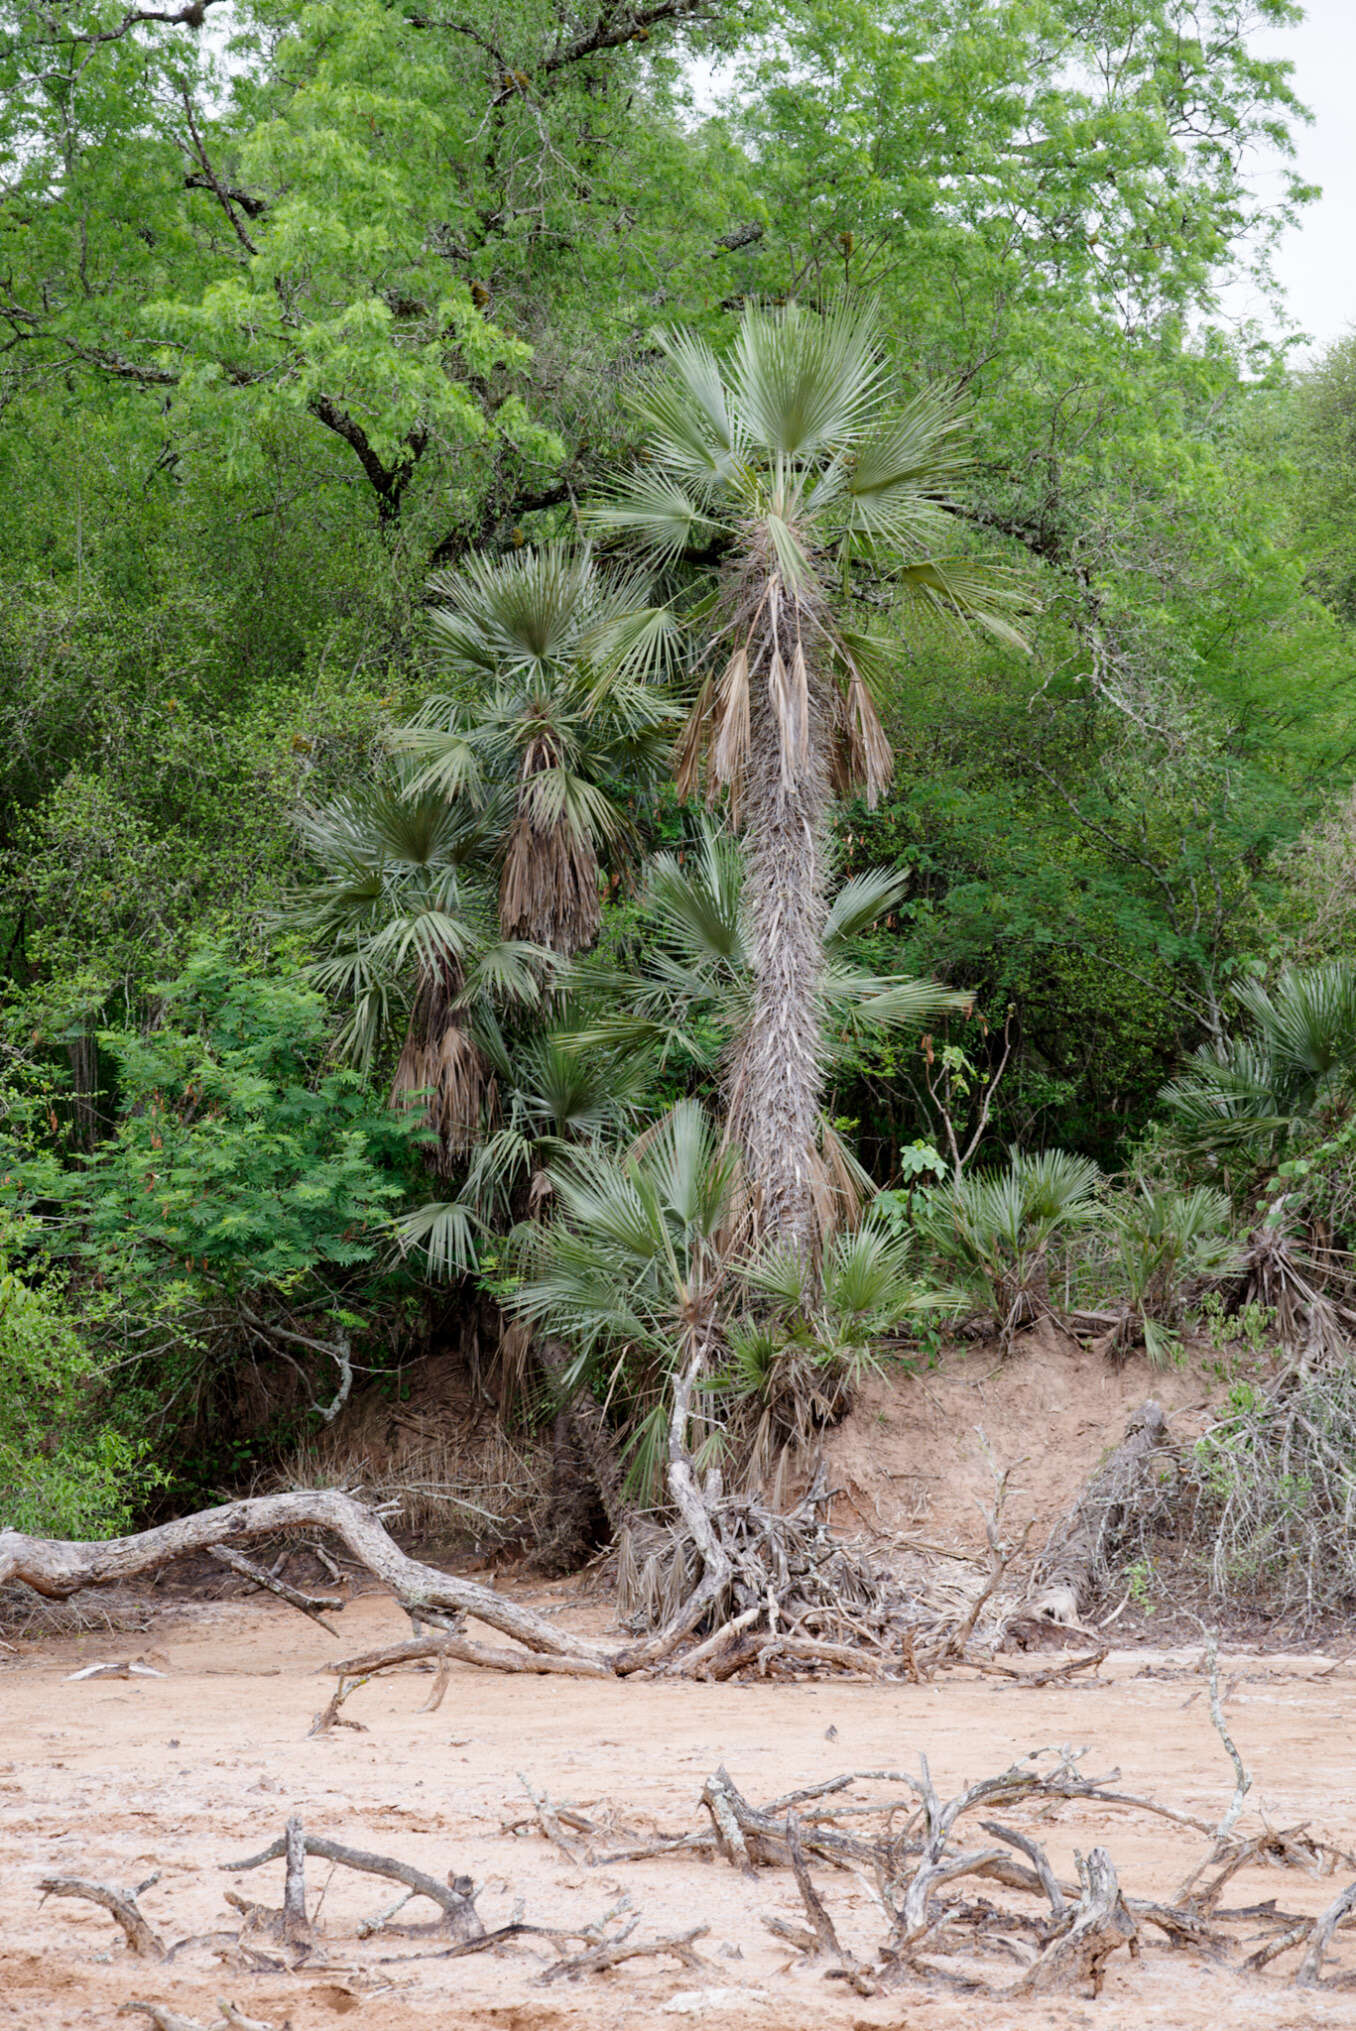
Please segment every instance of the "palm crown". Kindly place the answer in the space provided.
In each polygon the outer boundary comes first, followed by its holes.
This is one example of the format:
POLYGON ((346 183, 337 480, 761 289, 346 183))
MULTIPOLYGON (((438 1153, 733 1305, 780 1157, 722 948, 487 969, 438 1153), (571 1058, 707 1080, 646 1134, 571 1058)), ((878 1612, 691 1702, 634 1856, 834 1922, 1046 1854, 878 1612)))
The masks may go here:
POLYGON ((940 613, 975 623, 1021 647, 1012 617, 1030 602, 1017 576, 945 552, 955 525, 951 501, 967 465, 958 401, 947 389, 931 388, 901 404, 881 354, 879 321, 872 306, 850 304, 820 317, 797 309, 747 312, 724 362, 694 333, 659 337, 669 368, 635 403, 647 454, 588 516, 598 532, 623 537, 659 565, 724 542, 729 553, 721 640, 729 652, 708 678, 690 725, 682 762, 689 783, 704 753, 714 782, 741 791, 749 755, 754 684, 763 679, 775 722, 783 780, 792 783, 810 762, 813 672, 831 679, 822 697, 837 786, 862 785, 873 800, 888 779, 891 758, 872 692, 898 648, 887 636, 841 618, 842 593, 857 563, 940 613))
POLYGON ((499 922, 505 936, 531 939, 567 955, 591 944, 599 933, 599 857, 632 841, 628 805, 664 773, 677 722, 675 709, 654 678, 665 674, 677 641, 672 616, 651 600, 647 581, 633 573, 604 573, 590 553, 557 545, 496 559, 471 559, 458 573, 435 576, 428 628, 435 657, 452 683, 395 736, 395 745, 420 763, 416 786, 440 791, 483 812, 484 829, 501 856, 499 922))
POLYGON ((484 854, 483 831, 473 811, 458 809, 434 791, 417 792, 400 782, 371 785, 298 815, 302 838, 323 870, 318 879, 295 895, 286 920, 314 939, 322 951, 307 971, 316 984, 349 1005, 337 1050, 352 1062, 367 1067, 398 1019, 407 1026, 391 1094, 402 1105, 421 1095, 435 1137, 435 1165, 447 1172, 477 1126, 489 1067, 476 1031, 497 1004, 536 1001, 547 954, 535 945, 500 938, 476 863, 484 854))

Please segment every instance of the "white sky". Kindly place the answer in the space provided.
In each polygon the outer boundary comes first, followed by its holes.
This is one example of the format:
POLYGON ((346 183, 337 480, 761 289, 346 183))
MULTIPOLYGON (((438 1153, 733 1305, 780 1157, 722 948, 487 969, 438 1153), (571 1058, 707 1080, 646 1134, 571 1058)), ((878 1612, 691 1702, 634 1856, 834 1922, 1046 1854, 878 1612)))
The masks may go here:
POLYGON ((1298 327, 1322 350, 1356 326, 1356 0, 1308 0, 1302 25, 1256 31, 1250 40, 1259 55, 1287 58, 1295 66, 1292 82, 1300 99, 1314 115, 1313 124, 1297 129, 1294 167, 1305 181, 1323 186, 1323 196, 1302 211, 1300 226, 1285 237, 1277 256, 1275 269, 1286 292, 1290 315, 1298 327))

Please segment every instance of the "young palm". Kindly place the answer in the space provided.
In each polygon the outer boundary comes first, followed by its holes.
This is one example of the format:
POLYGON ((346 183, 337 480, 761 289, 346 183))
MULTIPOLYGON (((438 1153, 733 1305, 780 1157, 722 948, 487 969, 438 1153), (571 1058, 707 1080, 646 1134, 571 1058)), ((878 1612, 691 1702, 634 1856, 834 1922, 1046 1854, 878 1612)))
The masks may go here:
POLYGON ((574 1351, 559 1380, 569 1390, 587 1382, 614 1407, 628 1432, 636 1479, 650 1493, 662 1456, 671 1379, 690 1368, 702 1379, 701 1422, 717 1425, 715 1393, 726 1399, 736 1416, 724 1436, 756 1478, 769 1464, 768 1442, 800 1439, 840 1408, 855 1376, 878 1357, 880 1343, 919 1312, 950 1302, 921 1284, 908 1263, 906 1245, 871 1224, 829 1242, 819 1275, 784 1250, 744 1252, 738 1244, 738 1158, 695 1100, 679 1101, 651 1137, 625 1157, 603 1148, 566 1153, 551 1169, 559 1210, 550 1226, 519 1230, 523 1280, 510 1303, 539 1330, 560 1336, 574 1351))
POLYGON ((882 361, 879 321, 871 308, 851 305, 826 315, 749 310, 724 361, 691 333, 663 340, 669 368, 639 399, 646 457, 590 516, 594 528, 633 544, 660 566, 723 547, 717 601, 701 615, 722 648, 680 744, 679 787, 691 789, 705 766, 710 791, 724 788, 747 841, 749 917, 754 928, 752 1009, 729 1073, 729 1124, 758 1190, 764 1229, 809 1254, 815 1246, 813 1145, 822 1089, 821 987, 825 920, 825 823, 831 794, 860 786, 873 801, 888 780, 892 760, 871 693, 891 654, 889 644, 848 622, 853 574, 864 568, 940 612, 976 621, 1018 644, 1010 617, 1024 602, 1014 580, 937 554, 948 522, 948 500, 963 468, 955 401, 934 390, 901 405, 882 361))
POLYGON ((431 699, 395 743, 423 764, 416 783, 482 806, 501 861, 499 912, 503 936, 530 939, 567 956, 594 943, 600 923, 600 855, 630 843, 629 802, 664 773, 677 723, 675 710, 651 680, 665 672, 676 634, 668 611, 651 603, 647 584, 633 574, 604 574, 590 553, 555 545, 496 560, 473 558, 458 572, 437 575, 429 584, 439 602, 428 615, 432 648, 452 683, 448 693, 431 699))
POLYGON ((1278 1149, 1356 1073, 1356 967, 1340 959, 1309 968, 1285 968, 1271 990, 1254 981, 1240 983, 1235 992, 1248 1026, 1217 1045, 1199 1047, 1185 1069, 1159 1096, 1174 1116, 1181 1140, 1199 1149, 1278 1149))
POLYGON ((477 821, 434 792, 415 793, 398 783, 374 785, 298 815, 302 837, 324 873, 293 899, 284 920, 325 948, 307 970, 316 984, 350 1005, 336 1048, 349 1062, 368 1067, 398 1020, 406 1027, 392 1088, 392 1104, 413 1104, 422 1095, 434 1141, 434 1164, 444 1175, 453 1169, 479 1122, 489 1070, 477 1029, 497 1003, 536 1001, 545 953, 535 946, 498 938, 487 896, 473 873, 485 843, 477 821))

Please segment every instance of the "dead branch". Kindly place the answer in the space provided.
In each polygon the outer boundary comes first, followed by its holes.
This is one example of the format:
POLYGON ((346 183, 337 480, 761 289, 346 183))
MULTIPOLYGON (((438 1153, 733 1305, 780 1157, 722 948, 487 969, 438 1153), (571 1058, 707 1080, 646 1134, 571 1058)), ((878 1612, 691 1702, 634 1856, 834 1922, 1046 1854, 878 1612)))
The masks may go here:
POLYGON ((435 1636, 418 1638, 351 1659, 327 1663, 323 1668, 342 1677, 368 1678, 379 1672, 426 1659, 465 1662, 507 1672, 568 1675, 604 1678, 612 1675, 607 1664, 599 1658, 528 1651, 516 1652, 480 1645, 464 1637, 441 1632, 435 1636))
POLYGON ((538 1979, 543 1986, 561 1978, 576 1979, 583 1975, 601 1972, 631 1959, 666 1954, 676 1958, 687 1968, 698 1969, 706 1964, 694 1949, 694 1942, 708 1934, 709 1926, 696 1926, 683 1933, 652 1940, 635 1941, 625 1938, 593 1946, 579 1954, 560 1960, 544 1971, 538 1979))
POLYGON ((1068 1624, 1089 1611, 1096 1598, 1116 1543, 1135 1519, 1162 1505, 1161 1473, 1172 1462, 1166 1419, 1160 1405, 1150 1398, 1128 1420, 1125 1438, 1093 1475, 1071 1512, 1056 1528, 1046 1546, 1033 1579, 1032 1613, 1041 1619, 1068 1624))
POLYGON ((801 1897, 812 1926, 818 1951, 842 1962, 844 1955, 831 1919, 811 1879, 805 1858, 799 1822, 794 1812, 788 1812, 786 1823, 787 1851, 801 1897))
POLYGON ((1083 1892, 1067 1931, 1050 1943, 1035 1963, 1006 1992, 1011 1997, 1025 1997, 1065 1990, 1087 1980, 1093 1998, 1101 1993, 1107 1961, 1122 1945, 1138 1952, 1138 1929, 1123 1900, 1114 1866, 1106 1850, 1098 1847, 1078 1863, 1083 1892))
POLYGON ((70 1897, 87 1899, 108 1911, 124 1932, 129 1950, 137 1956, 157 1960, 165 1958, 164 1944, 139 1909, 136 1897, 159 1879, 155 1876, 133 1890, 121 1890, 105 1883, 63 1876, 52 1876, 42 1880, 38 1887, 44 1896, 70 1897))
POLYGON ((329 1531, 406 1606, 465 1613, 536 1653, 590 1659, 606 1670, 610 1660, 599 1645, 563 1633, 548 1620, 492 1591, 411 1558, 402 1552, 374 1514, 351 1496, 336 1490, 305 1490, 241 1499, 131 1536, 96 1542, 43 1539, 12 1530, 0 1530, 0 1586, 19 1579, 47 1599, 64 1599, 84 1588, 131 1580, 191 1553, 209 1549, 231 1538, 252 1539, 304 1525, 329 1531))
POLYGON ((1042 1890, 1050 1902, 1053 1917, 1057 1922, 1064 1917, 1066 1908, 1062 1891, 1043 1848, 1027 1836, 997 1822, 988 1820, 981 1822, 983 1829, 995 1838, 1010 1845, 1026 1856, 1031 1863, 1042 1890))
POLYGON ((285 1880, 281 1927, 281 1937, 288 1945, 310 1945, 311 1929, 306 1908, 305 1885, 305 1835, 300 1817, 288 1818, 284 1834, 285 1880))
POLYGON ((1347 1886, 1322 1914, 1313 1926, 1312 1935, 1294 1979, 1294 1986, 1304 1988, 1320 1986, 1322 1965, 1335 1931, 1356 1905, 1356 1881, 1347 1886))
POLYGON ((295 1843, 301 1852, 357 1871, 390 1879, 437 1904, 443 1915, 442 1925, 465 1940, 482 1937, 484 1929, 474 1906, 471 1880, 465 1876, 451 1877, 446 1885, 408 1864, 392 1858, 361 1851, 321 1836, 304 1833, 299 1822, 289 1823, 289 1832, 255 1855, 219 1865, 229 1872, 250 1871, 289 1854, 290 1826, 296 1824, 295 1843))
POLYGON ((172 2010, 166 2005, 146 2000, 131 2000, 119 2007, 117 2015, 142 2015, 148 2018, 155 2031, 206 2031, 206 2027, 172 2010))
POLYGON ((216 1545, 209 1547, 209 1555, 258 1587, 273 1593, 333 1635, 341 1634, 324 1620, 324 1612, 340 1612, 346 1604, 340 1596, 312 1596, 304 1593, 228 1547, 216 1545))

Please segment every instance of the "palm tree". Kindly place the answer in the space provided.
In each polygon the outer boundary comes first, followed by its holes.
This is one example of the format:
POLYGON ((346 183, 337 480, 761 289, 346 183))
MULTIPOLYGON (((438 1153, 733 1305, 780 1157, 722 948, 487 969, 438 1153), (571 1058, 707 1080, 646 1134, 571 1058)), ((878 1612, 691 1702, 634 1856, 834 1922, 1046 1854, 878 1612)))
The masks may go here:
MULTIPOLYGON (((667 851, 651 857, 639 899, 640 953, 631 970, 597 955, 580 960, 567 976, 574 1006, 567 1041, 581 1054, 599 1049, 653 1052, 660 1061, 706 1073, 722 1065, 735 1069, 757 1005, 757 931, 745 868, 746 849, 705 820, 685 857, 667 851)), ((876 868, 844 882, 828 899, 820 930, 821 960, 815 983, 815 1031, 821 1077, 848 1046, 870 1031, 911 1029, 946 1012, 968 1007, 969 997, 928 980, 869 972, 853 960, 852 943, 901 901, 909 877, 876 868)), ((816 1248, 871 1189, 871 1183, 817 1104, 812 1134, 803 1155, 816 1248)))
POLYGON ((504 937, 530 939, 567 956, 594 943, 600 929, 600 855, 633 842, 628 806, 664 774, 679 716, 653 678, 664 675, 677 638, 669 611, 652 603, 647 582, 632 573, 605 574, 591 554, 558 544, 496 560, 476 558, 429 581, 436 599, 428 623, 434 654, 452 682, 449 692, 430 699, 394 744, 423 763, 415 784, 484 807, 487 832, 501 858, 499 917, 504 937))
POLYGON ((636 1484, 652 1493, 663 1457, 672 1378, 687 1369, 707 1375, 696 1416, 711 1442, 735 1449, 742 1467, 761 1478, 773 1447, 806 1439, 814 1425, 840 1410, 857 1372, 878 1358, 880 1342, 919 1312, 948 1306, 950 1298, 921 1284, 908 1260, 907 1243, 872 1224, 834 1236, 823 1253, 822 1273, 809 1276, 803 1259, 776 1247, 748 1252, 738 1244, 738 1157, 695 1099, 679 1102, 645 1141, 625 1155, 600 1147, 563 1153, 550 1169, 559 1209, 551 1224, 520 1229, 518 1240, 524 1278, 510 1302, 536 1329, 561 1336, 573 1352, 557 1381, 569 1393, 587 1384, 612 1405, 628 1438, 636 1484), (721 1398, 734 1417, 717 1415, 721 1398))
POLYGON ((749 309, 725 360, 690 332, 660 340, 669 367, 638 399, 645 457, 590 515, 591 527, 632 544, 653 564, 670 568, 695 552, 723 551, 716 601, 700 618, 722 650, 690 719, 680 750, 679 788, 692 789, 704 767, 710 791, 724 789, 747 842, 749 918, 753 926, 753 1005, 728 1077, 728 1123, 758 1191, 763 1227, 805 1253, 815 1248, 813 1148, 823 1080, 821 987, 826 916, 825 832, 831 794, 860 786, 873 802, 888 781, 892 759, 871 692, 891 656, 889 643, 846 620, 854 582, 864 571, 943 614, 976 620, 1009 642, 1020 643, 1009 617, 1023 602, 1015 581, 938 555, 952 491, 963 470, 956 400, 932 389, 901 405, 882 359, 880 321, 873 308, 850 304, 827 314, 749 309))
POLYGON ((324 870, 319 879, 296 894, 283 916, 287 924, 310 935, 325 949, 306 971, 317 985, 350 1005, 336 1048, 340 1056, 366 1069, 398 1021, 404 1022, 404 1037, 392 1085, 392 1104, 424 1106, 432 1135, 435 1167, 446 1176, 454 1169, 480 1123, 490 1069, 481 1035, 497 1004, 536 1002, 549 956, 537 946, 498 937, 488 896, 475 871, 486 847, 478 817, 433 791, 418 792, 401 782, 375 784, 298 814, 303 840, 324 870))
POLYGON ((1356 968, 1346 961, 1332 961, 1310 968, 1285 968, 1270 991, 1258 981, 1242 981, 1233 991, 1246 1019, 1246 1028, 1219 1043, 1200 1047, 1188 1060, 1182 1076, 1164 1088, 1160 1098, 1172 1113, 1180 1139, 1198 1149, 1279 1148, 1356 1074, 1356 968))

